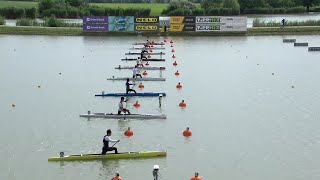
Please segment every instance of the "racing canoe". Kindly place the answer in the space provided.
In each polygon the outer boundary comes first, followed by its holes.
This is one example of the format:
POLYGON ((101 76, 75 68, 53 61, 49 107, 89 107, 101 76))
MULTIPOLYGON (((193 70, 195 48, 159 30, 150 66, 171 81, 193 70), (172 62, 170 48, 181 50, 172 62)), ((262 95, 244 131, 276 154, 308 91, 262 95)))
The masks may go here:
POLYGON ((150 47, 149 48, 141 47, 143 48, 134 47, 133 48, 129 48, 129 50, 145 50, 143 49, 148 50, 163 50, 166 48, 162 47, 152 47, 154 48, 150 47))
POLYGON ((96 154, 84 154, 72 155, 68 155, 60 157, 52 157, 48 158, 48 161, 84 161, 97 160, 116 159, 121 159, 140 158, 164 157, 168 154, 167 153, 166 151, 141 151, 137 152, 123 152, 118 154, 108 153, 106 155, 96 154))
MULTIPOLYGON (((165 45, 165 43, 163 42, 152 42, 154 43, 150 42, 147 44, 151 46, 152 45, 165 45)), ((144 42, 146 43, 141 42, 137 42, 132 44, 133 45, 145 45, 148 43, 144 42)))
POLYGON ((106 79, 109 80, 114 80, 112 81, 116 80, 120 80, 123 81, 123 80, 125 81, 129 78, 130 81, 164 81, 167 79, 163 78, 155 78, 147 77, 139 78, 123 77, 113 77, 111 78, 106 79))
POLYGON ((147 53, 149 52, 143 53, 138 53, 128 52, 130 53, 125 53, 125 55, 142 55, 140 54, 149 55, 164 55, 166 54, 162 52, 158 53, 147 53))
POLYGON ((166 93, 160 93, 150 92, 146 92, 144 93, 127 93, 129 94, 123 93, 111 93, 103 94, 105 93, 100 94, 96 94, 95 96, 102 97, 159 97, 161 94, 163 97, 166 96, 166 93))
MULTIPOLYGON (((142 61, 164 61, 166 60, 161 58, 159 59, 155 59, 152 58, 148 59, 142 59, 142 61)), ((136 61, 139 59, 135 58, 124 58, 126 59, 122 59, 120 60, 127 61, 136 61)))
POLYGON ((87 114, 80 114, 80 117, 92 118, 96 118, 113 119, 145 119, 143 120, 150 119, 166 119, 166 115, 164 114, 119 114, 121 115, 110 113, 91 113, 89 110, 87 114))
MULTIPOLYGON (((139 67, 136 69, 145 70, 164 70, 167 68, 163 67, 154 67, 147 66, 143 67, 139 67)), ((133 66, 123 66, 119 65, 118 67, 115 67, 115 69, 120 69, 118 70, 125 69, 132 69, 135 67, 133 66)))

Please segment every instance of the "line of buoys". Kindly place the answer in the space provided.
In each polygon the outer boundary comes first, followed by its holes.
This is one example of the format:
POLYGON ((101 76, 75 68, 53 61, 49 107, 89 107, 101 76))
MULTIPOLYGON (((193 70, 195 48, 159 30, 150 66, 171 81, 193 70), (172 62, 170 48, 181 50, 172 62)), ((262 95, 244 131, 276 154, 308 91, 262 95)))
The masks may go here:
POLYGON ((147 76, 148 75, 147 71, 144 71, 143 74, 145 76, 147 76))
POLYGON ((132 136, 133 136, 133 132, 130 128, 129 126, 128 128, 124 133, 124 135, 129 137, 132 136))
POLYGON ((176 77, 177 76, 181 75, 180 74, 178 70, 175 72, 176 77))
POLYGON ((139 107, 142 105, 137 101, 136 101, 133 106, 138 108, 139 107))
POLYGON ((138 87, 141 89, 145 88, 144 87, 144 86, 141 82, 138 87))
POLYGON ((176 61, 172 64, 175 66, 177 66, 178 65, 176 61))
POLYGON ((186 129, 186 130, 183 131, 183 136, 188 137, 192 136, 192 132, 190 130, 188 126, 186 129))
POLYGON ((181 89, 182 87, 181 83, 179 82, 176 86, 176 88, 181 89))
POLYGON ((180 107, 186 107, 187 105, 183 99, 179 104, 180 107))

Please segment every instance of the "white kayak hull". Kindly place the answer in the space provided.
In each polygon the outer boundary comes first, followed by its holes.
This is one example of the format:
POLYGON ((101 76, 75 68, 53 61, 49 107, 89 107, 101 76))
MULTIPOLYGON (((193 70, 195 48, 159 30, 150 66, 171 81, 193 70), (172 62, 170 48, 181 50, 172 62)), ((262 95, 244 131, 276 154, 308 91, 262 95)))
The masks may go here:
POLYGON ((118 115, 118 114, 96 113, 91 113, 89 114, 80 114, 80 117, 92 118, 96 118, 113 119, 166 119, 166 115, 162 114, 124 114, 118 115))
MULTIPOLYGON (((136 69, 145 70, 164 70, 167 68, 163 67, 150 67, 144 66, 146 67, 140 67, 136 69)), ((120 69, 118 70, 125 69, 132 69, 135 67, 133 66, 120 66, 120 64, 117 68, 116 66, 115 69, 120 69)))
POLYGON ((163 78, 147 78, 149 77, 143 78, 138 78, 140 77, 136 78, 122 77, 112 77, 114 78, 109 78, 106 80, 114 80, 112 81, 118 80, 123 81, 123 80, 125 81, 129 78, 130 81, 164 81, 167 79, 163 78))

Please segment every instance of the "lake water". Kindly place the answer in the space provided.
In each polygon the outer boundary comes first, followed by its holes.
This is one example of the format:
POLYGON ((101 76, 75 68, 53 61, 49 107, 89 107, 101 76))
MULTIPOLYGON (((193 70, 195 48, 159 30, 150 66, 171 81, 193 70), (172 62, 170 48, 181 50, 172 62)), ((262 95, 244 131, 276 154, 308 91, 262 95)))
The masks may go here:
MULTIPOLYGON (((197 170, 205 179, 234 180, 301 180, 310 179, 315 180, 320 178, 320 120, 320 86, 319 81, 320 53, 308 51, 306 47, 295 47, 291 44, 282 43, 282 38, 296 38, 298 42, 309 42, 309 46, 320 46, 320 36, 276 36, 236 37, 168 37, 174 41, 178 67, 172 67, 171 48, 166 44, 166 62, 149 62, 154 66, 163 65, 168 68, 161 74, 168 79, 164 82, 145 82, 145 91, 166 92, 168 96, 163 99, 162 109, 158 107, 158 98, 132 98, 127 106, 134 112, 167 114, 167 120, 116 120, 79 118, 79 114, 86 113, 89 109, 93 112, 116 112, 119 98, 100 98, 93 95, 102 92, 124 92, 124 82, 114 82, 105 80, 112 76, 130 76, 132 71, 113 69, 119 65, 130 65, 134 62, 121 62, 132 43, 145 41, 145 37, 84 37, 0 35, 0 112, 2 116, 0 123, 0 179, 31 179, 36 180, 75 179, 79 180, 96 179, 101 180, 110 179, 117 170, 124 179, 138 180, 142 178, 152 179, 152 169, 154 164, 160 165, 161 179, 189 179, 197 170), (113 138, 122 140, 116 145, 120 151, 168 150, 168 157, 151 159, 78 162, 48 162, 47 157, 58 156, 61 150, 68 154, 91 153, 100 152, 105 131, 109 128, 113 130, 113 138), (184 138, 181 133, 188 125, 193 132, 192 138, 184 138), (130 126, 135 134, 130 138, 124 137, 123 132, 130 126), (189 104, 185 109, 178 108, 178 103, 183 99, 189 104), (136 109, 131 106, 138 99, 142 108, 136 109), (184 87, 179 91, 175 87, 179 81, 184 87), (176 69, 182 73, 178 78, 174 74, 176 69)), ((160 77, 159 71, 148 71, 150 77, 160 77)), ((154 41, 163 41, 163 37, 156 37, 154 41)))

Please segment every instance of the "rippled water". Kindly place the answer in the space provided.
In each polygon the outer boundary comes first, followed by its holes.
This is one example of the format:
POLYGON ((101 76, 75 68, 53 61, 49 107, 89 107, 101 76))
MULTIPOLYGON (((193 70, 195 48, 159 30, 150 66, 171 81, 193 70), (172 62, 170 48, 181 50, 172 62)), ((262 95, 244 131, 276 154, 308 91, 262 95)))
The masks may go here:
MULTIPOLYGON (((0 179, 32 179, 36 180, 65 179, 110 179, 116 170, 125 179, 137 180, 143 178, 152 179, 151 171, 154 164, 159 164, 162 179, 176 178, 187 179, 197 171, 207 179, 267 180, 300 179, 320 179, 319 167, 320 133, 319 127, 320 91, 319 78, 320 54, 308 52, 306 47, 295 47, 291 44, 282 44, 282 38, 296 38, 300 42, 309 42, 309 46, 320 46, 320 36, 270 36, 248 37, 168 37, 174 41, 178 66, 173 68, 170 49, 168 45, 166 51, 167 62, 150 62, 153 66, 164 65, 168 68, 161 75, 168 80, 164 82, 145 82, 145 91, 163 91, 168 95, 163 101, 163 107, 159 108, 157 98, 139 98, 142 106, 139 110, 131 107, 136 99, 131 99, 128 106, 133 112, 156 113, 166 113, 169 119, 144 121, 134 120, 109 120, 97 119, 89 121, 78 116, 88 111, 97 112, 116 112, 119 98, 95 98, 94 94, 102 92, 119 92, 124 90, 124 82, 107 81, 106 77, 131 75, 130 71, 113 69, 118 65, 132 64, 132 62, 119 62, 133 42, 146 40, 142 37, 80 37, 0 35, 0 112, 2 116, 0 123, 0 179), (61 150, 67 154, 76 153, 100 152, 104 133, 109 128, 113 129, 113 137, 122 141, 116 145, 120 151, 157 150, 168 150, 168 156, 164 158, 133 160, 121 160, 78 162, 48 162, 47 157, 58 156, 61 150), (180 133, 188 125, 193 132, 193 136, 187 140, 180 133), (136 135, 127 139, 122 133, 129 125, 136 135), (184 109, 179 109, 178 104, 184 98, 189 106, 184 109), (183 90, 178 90, 174 87, 180 81, 183 85, 183 90), (181 71, 181 76, 175 77, 175 70, 181 71)), ((158 77, 160 73, 156 71, 149 71, 149 77, 158 77)), ((164 38, 155 38, 156 42, 164 38)))

